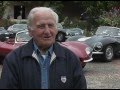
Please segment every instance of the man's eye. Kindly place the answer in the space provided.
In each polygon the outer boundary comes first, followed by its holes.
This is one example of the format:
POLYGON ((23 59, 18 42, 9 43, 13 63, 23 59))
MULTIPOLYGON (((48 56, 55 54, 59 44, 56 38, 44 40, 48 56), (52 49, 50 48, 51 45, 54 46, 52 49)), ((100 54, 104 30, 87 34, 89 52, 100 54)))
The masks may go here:
POLYGON ((37 25, 37 29, 38 28, 42 29, 45 28, 45 25, 37 25))
POLYGON ((48 24, 48 27, 51 28, 55 27, 55 25, 53 24, 48 24))
POLYGON ((46 25, 44 24, 39 25, 35 26, 39 29, 43 29, 48 27, 49 28, 54 28, 56 26, 54 24, 50 24, 46 25))

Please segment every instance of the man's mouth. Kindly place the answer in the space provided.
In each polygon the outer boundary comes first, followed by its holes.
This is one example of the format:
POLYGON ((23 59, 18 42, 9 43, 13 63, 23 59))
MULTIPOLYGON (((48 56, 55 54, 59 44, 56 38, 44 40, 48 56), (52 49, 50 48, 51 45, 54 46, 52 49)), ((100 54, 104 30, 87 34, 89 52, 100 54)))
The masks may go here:
POLYGON ((45 36, 44 39, 51 39, 51 36, 45 36))

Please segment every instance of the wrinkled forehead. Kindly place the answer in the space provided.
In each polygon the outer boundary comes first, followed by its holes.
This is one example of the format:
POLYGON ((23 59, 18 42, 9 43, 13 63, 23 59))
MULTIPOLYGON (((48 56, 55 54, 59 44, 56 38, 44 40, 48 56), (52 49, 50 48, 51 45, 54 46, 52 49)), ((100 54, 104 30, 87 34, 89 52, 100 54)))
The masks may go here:
POLYGON ((47 23, 55 23, 56 22, 54 16, 53 17, 52 13, 48 12, 40 13, 42 12, 39 12, 35 13, 33 20, 34 18, 34 22, 38 23, 37 24, 49 22, 47 23))

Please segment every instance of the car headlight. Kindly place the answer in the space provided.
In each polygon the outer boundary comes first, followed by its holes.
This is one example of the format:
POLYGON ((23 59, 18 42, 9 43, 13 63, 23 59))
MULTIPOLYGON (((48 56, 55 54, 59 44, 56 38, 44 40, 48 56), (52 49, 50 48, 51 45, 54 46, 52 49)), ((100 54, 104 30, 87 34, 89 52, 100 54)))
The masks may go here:
POLYGON ((70 32, 66 32, 67 37, 68 36, 71 36, 73 34, 70 32))
POLYGON ((10 33, 5 33, 7 35, 10 33))
POLYGON ((4 37, 7 39, 9 39, 9 37, 4 37))
POLYGON ((66 35, 69 35, 69 32, 66 32, 66 35))
POLYGON ((104 45, 100 42, 96 42, 98 43, 95 43, 93 48, 95 52, 96 51, 101 51, 103 46, 104 45))
POLYGON ((89 55, 92 53, 92 48, 91 47, 87 47, 85 50, 88 56, 89 55))

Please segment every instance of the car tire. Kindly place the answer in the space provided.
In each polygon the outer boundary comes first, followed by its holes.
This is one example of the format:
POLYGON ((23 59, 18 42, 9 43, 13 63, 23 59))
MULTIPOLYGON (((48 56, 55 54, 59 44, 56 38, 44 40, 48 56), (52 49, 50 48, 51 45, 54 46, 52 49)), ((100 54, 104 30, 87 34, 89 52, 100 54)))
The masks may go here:
POLYGON ((113 60, 114 56, 114 50, 112 46, 113 45, 110 45, 106 46, 106 47, 104 51, 104 60, 107 62, 111 62, 113 60))
POLYGON ((57 41, 60 42, 64 42, 65 40, 65 34, 61 32, 59 32, 56 37, 57 41))

